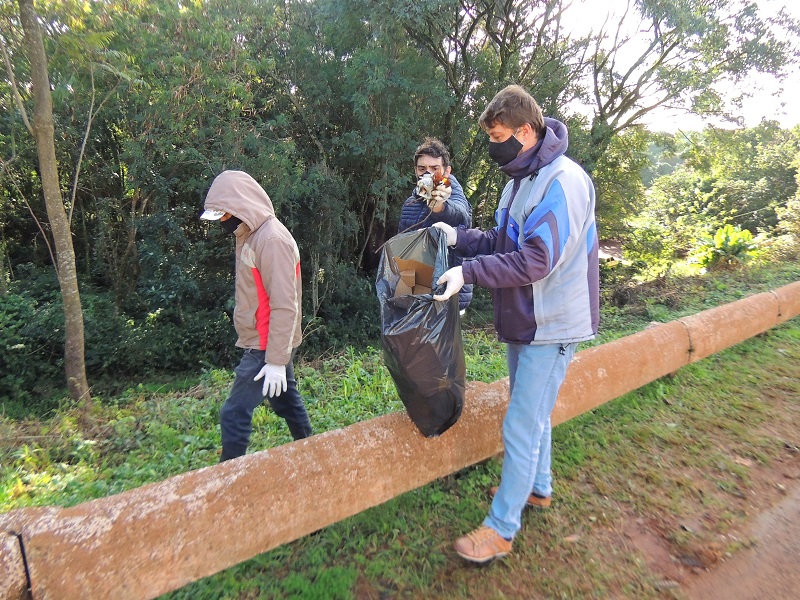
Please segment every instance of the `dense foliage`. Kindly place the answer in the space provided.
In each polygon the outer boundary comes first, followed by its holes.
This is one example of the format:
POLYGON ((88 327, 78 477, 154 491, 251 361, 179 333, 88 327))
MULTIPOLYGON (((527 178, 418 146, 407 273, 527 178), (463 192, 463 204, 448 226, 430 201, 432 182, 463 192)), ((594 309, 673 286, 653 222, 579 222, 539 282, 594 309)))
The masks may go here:
MULTIPOLYGON (((749 3, 636 1, 624 19, 625 29, 581 33, 562 26, 576 8, 558 0, 508 2, 449 0, 111 0, 38 0, 53 98, 56 152, 64 206, 70 220, 86 330, 86 364, 91 384, 167 371, 196 371, 211 365, 229 367, 236 361, 232 329, 232 240, 196 218, 212 178, 226 167, 247 170, 264 186, 300 246, 304 286, 305 353, 314 354, 377 340, 379 318, 372 282, 380 245, 394 233, 400 205, 411 189, 413 149, 425 135, 437 135, 452 149, 454 174, 465 186, 478 226, 490 227, 503 176, 489 164, 476 119, 490 98, 506 83, 522 83, 540 102, 546 114, 564 120, 570 128, 570 154, 591 172, 597 184, 600 234, 640 245, 636 257, 659 261, 689 249, 696 239, 728 223, 791 237, 798 226, 787 206, 795 192, 797 134, 767 124, 728 142, 724 132, 701 134, 694 146, 731 159, 717 164, 692 150, 680 150, 683 163, 647 200, 642 174, 649 164, 651 136, 640 124, 642 117, 658 106, 682 106, 703 115, 722 113, 716 85, 758 71, 781 74, 794 58, 799 26, 783 14, 765 19, 749 3), (627 47, 634 39, 647 42, 632 62, 627 47), (672 199, 687 197, 677 214, 668 207, 672 199), (757 153, 756 169, 744 168, 757 153)), ((31 62, 25 51, 16 1, 0 0, 4 73, 0 83, 0 399, 38 399, 62 382, 65 328, 54 270, 55 252, 44 202, 36 145, 29 129, 31 62)))
POLYGON ((669 149, 670 155, 677 155, 682 160, 671 171, 653 180, 643 209, 636 217, 641 230, 660 242, 648 245, 649 259, 654 262, 671 263, 691 255, 719 230, 727 225, 738 228, 760 238, 763 243, 793 229, 791 224, 795 218, 787 208, 798 196, 798 158, 800 154, 800 125, 791 130, 780 129, 775 122, 764 122, 754 128, 739 130, 725 130, 709 128, 676 141, 675 146, 669 149))

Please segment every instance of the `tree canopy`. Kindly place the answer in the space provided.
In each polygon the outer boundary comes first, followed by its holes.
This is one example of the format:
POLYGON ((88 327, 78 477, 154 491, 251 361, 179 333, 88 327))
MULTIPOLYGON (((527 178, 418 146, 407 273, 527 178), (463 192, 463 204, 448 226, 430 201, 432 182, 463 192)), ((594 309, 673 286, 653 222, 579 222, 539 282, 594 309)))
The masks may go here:
MULTIPOLYGON (((244 169, 262 184, 300 245, 305 289, 307 339, 321 349, 376 335, 378 319, 370 281, 380 245, 395 233, 400 206, 412 188, 412 151, 425 135, 439 137, 450 147, 455 173, 464 184, 478 226, 489 227, 504 178, 489 162, 477 118, 493 95, 509 82, 525 86, 549 115, 564 121, 570 129, 570 155, 592 173, 597 185, 600 235, 622 235, 644 201, 640 172, 647 166, 648 134, 640 123, 648 112, 665 105, 704 114, 720 113, 719 84, 760 71, 780 76, 797 57, 798 25, 784 14, 762 17, 754 3, 723 0, 637 0, 624 14, 582 31, 568 27, 582 7, 559 0, 166 0, 37 0, 52 94, 55 151, 62 202, 70 228, 78 275, 90 314, 104 316, 87 324, 87 365, 91 372, 134 372, 148 368, 189 369, 230 360, 231 243, 221 232, 197 219, 209 182, 224 168, 244 169)), ((39 291, 55 263, 53 222, 45 207, 42 168, 25 114, 32 114, 32 59, 25 46, 17 1, 0 0, 3 76, 0 80, 0 273, 1 291, 46 301, 39 291)), ((786 182, 787 173, 770 172, 764 156, 763 178, 747 182, 747 204, 723 209, 743 226, 774 226, 778 205, 767 206, 770 188, 786 182)), ((56 363, 64 357, 56 332, 15 333, 39 340, 11 358, 48 355, 56 363)), ((715 180, 718 207, 743 191, 732 181, 715 180)), ((36 381, 35 366, 19 375, 36 381)))

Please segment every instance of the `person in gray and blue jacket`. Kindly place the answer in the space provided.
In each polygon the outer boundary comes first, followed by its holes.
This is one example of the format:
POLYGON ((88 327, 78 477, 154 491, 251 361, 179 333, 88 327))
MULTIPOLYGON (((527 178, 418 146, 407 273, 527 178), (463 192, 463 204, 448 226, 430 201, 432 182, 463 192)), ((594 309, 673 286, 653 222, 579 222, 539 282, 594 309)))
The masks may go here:
POLYGON ((462 265, 447 270, 437 282, 447 288, 433 300, 446 300, 467 283, 489 288, 493 297, 495 326, 499 340, 506 343, 511 395, 503 426, 504 455, 500 486, 491 490, 493 497, 490 511, 480 528, 455 541, 455 551, 468 561, 482 563, 508 554, 520 526, 523 507, 549 508, 552 494, 551 458, 551 413, 577 343, 594 338, 599 326, 599 268, 594 185, 584 170, 564 154, 568 146, 568 131, 562 122, 544 117, 536 101, 520 86, 507 86, 494 97, 480 117, 479 124, 489 137, 489 155, 510 178, 502 193, 495 217, 497 226, 488 231, 433 224, 446 233, 448 243, 466 258, 462 265))

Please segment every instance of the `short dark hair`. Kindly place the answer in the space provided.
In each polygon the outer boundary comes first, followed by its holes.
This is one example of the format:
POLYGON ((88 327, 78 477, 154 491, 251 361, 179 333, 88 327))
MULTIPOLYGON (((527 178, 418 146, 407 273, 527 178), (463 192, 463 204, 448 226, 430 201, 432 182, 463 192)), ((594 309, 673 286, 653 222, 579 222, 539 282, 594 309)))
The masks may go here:
POLYGON ((535 100, 525 89, 518 85, 509 85, 496 94, 485 109, 479 118, 479 125, 485 131, 498 123, 506 127, 517 128, 528 122, 541 139, 546 131, 543 114, 541 109, 535 100))
POLYGON ((417 148, 414 154, 414 165, 416 166, 418 158, 424 155, 436 158, 442 158, 443 166, 445 169, 450 166, 450 155, 446 146, 438 139, 431 137, 426 137, 423 141, 417 148))

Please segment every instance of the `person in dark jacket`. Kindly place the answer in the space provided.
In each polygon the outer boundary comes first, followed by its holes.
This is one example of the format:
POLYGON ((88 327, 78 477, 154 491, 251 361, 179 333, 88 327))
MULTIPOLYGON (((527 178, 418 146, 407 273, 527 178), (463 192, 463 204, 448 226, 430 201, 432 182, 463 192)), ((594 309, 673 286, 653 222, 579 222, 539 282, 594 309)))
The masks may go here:
POLYGON ((496 227, 488 231, 454 227, 441 223, 434 224, 446 233, 448 240, 465 258, 464 263, 445 272, 436 283, 446 285, 446 290, 433 300, 445 300, 458 291, 465 282, 490 288, 494 305, 494 323, 499 339, 507 344, 507 357, 510 379, 510 401, 503 424, 504 457, 499 488, 493 488, 491 510, 480 528, 455 541, 455 551, 468 561, 482 563, 509 554, 514 537, 521 527, 521 516, 524 506, 550 507, 552 490, 551 463, 551 413, 577 344, 596 336, 599 322, 599 275, 598 242, 595 220, 595 191, 591 179, 579 165, 564 155, 568 145, 567 127, 557 120, 544 118, 536 101, 520 86, 508 86, 498 93, 483 112, 478 122, 489 137, 489 155, 511 179, 505 186, 495 215, 496 227))
POLYGON ((234 383, 220 412, 222 444, 220 462, 244 455, 249 444, 254 410, 267 398, 274 411, 285 420, 294 440, 305 438, 312 434, 311 424, 294 376, 292 358, 302 339, 302 288, 299 251, 293 236, 277 218, 270 198, 257 181, 243 171, 225 170, 215 178, 207 194, 201 220, 219 220, 223 229, 236 237, 236 257, 234 327, 238 335, 236 346, 243 349, 243 356, 235 371, 234 383))
MULTIPOLYGON (((414 155, 415 173, 418 181, 427 175, 447 178, 449 185, 441 184, 433 189, 428 199, 420 195, 420 185, 415 186, 410 197, 403 203, 398 228, 398 234, 430 227, 437 222, 443 222, 455 227, 461 226, 472 227, 472 209, 464 194, 462 186, 452 174, 449 151, 443 143, 435 138, 427 137, 417 148, 414 155)), ((472 285, 465 285, 459 292, 459 307, 462 312, 466 309, 472 298, 472 285)), ((463 258, 454 253, 452 265, 460 265, 463 258)))

